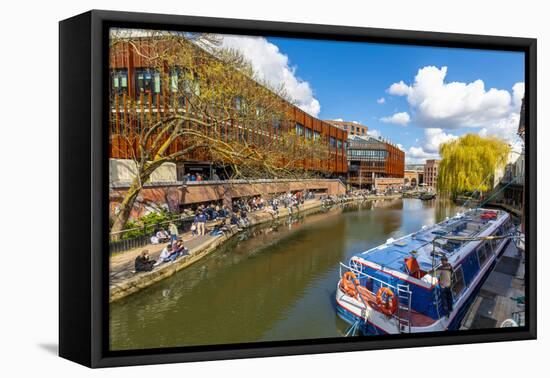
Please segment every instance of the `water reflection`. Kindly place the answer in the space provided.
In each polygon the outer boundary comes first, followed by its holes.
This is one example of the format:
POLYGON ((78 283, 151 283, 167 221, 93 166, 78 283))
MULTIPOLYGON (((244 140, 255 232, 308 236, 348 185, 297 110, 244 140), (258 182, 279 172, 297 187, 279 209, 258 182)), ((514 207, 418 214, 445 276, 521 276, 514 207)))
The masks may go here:
POLYGON ((416 230, 423 225, 444 219, 457 211, 451 204, 443 204, 439 201, 422 201, 414 199, 367 202, 358 205, 338 207, 252 229, 234 238, 214 253, 187 269, 160 283, 111 305, 111 349, 146 348, 311 338, 339 336, 343 326, 334 313, 333 295, 338 276, 338 262, 347 260, 351 255, 382 243, 389 237, 398 237, 416 230))

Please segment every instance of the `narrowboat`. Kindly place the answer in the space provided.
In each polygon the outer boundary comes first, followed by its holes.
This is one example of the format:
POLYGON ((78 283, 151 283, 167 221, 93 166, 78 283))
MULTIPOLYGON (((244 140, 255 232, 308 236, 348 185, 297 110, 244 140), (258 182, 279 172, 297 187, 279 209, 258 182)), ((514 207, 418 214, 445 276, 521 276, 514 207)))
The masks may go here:
POLYGON ((419 199, 424 200, 431 200, 436 198, 436 193, 430 192, 427 192, 420 194, 419 199))
POLYGON ((352 256, 347 265, 340 262, 340 277, 336 291, 336 305, 338 315, 350 324, 354 333, 358 331, 365 335, 432 332, 458 329, 465 314, 481 285, 493 268, 515 232, 510 215, 503 210, 473 209, 431 226, 424 226, 421 230, 397 239, 388 239, 385 244, 352 256), (442 290, 438 281, 438 269, 444 256, 452 268, 451 292, 452 300, 452 310, 448 311, 442 302, 442 290))

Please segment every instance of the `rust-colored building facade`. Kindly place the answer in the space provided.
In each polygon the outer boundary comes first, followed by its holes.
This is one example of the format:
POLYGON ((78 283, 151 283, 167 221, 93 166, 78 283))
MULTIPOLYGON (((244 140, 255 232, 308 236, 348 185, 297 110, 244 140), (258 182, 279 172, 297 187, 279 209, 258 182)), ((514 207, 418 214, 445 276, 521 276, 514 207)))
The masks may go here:
MULTIPOLYGON (((140 127, 140 117, 156 117, 160 120, 163 112, 172 111, 173 107, 167 97, 169 90, 161 77, 142 55, 136 52, 135 45, 141 44, 139 39, 131 43, 121 42, 111 47, 110 56, 110 91, 111 95, 110 140, 109 157, 115 159, 130 159, 136 148, 130 145, 127 136, 128 130, 135 130, 140 127), (131 109, 130 102, 139 104, 137 111, 135 106, 131 109), (130 111, 134 112, 133 117, 129 116, 130 111)), ((258 133, 248 132, 246 138, 256 138, 253 143, 261 143, 262 138, 272 138, 282 131, 296 130, 297 134, 307 139, 319 139, 329 146, 329 158, 322 160, 305 157, 298 166, 321 173, 328 177, 344 176, 348 169, 346 151, 347 132, 326 122, 312 116, 273 93, 285 105, 287 118, 272 127, 268 134, 263 133, 260 139, 258 133)), ((192 151, 178 162, 178 177, 186 171, 179 169, 179 166, 211 166, 208 156, 203 155, 200 151, 192 151)), ((220 132, 215 137, 225 141, 244 128, 231 121, 224 123, 220 132)), ((170 153, 183 149, 184 141, 178 140, 170 146, 170 153)), ((185 111, 185 104, 178 104, 178 111, 185 111)))
POLYGON ((364 188, 374 188, 376 183, 376 178, 387 178, 404 179, 405 153, 396 146, 392 144, 370 136, 363 137, 357 136, 351 136, 348 140, 348 150, 347 154, 349 163, 348 182, 352 185, 364 188))
POLYGON ((339 128, 347 132, 349 137, 354 135, 361 136, 368 136, 368 127, 357 122, 351 121, 328 120, 324 121, 339 128))

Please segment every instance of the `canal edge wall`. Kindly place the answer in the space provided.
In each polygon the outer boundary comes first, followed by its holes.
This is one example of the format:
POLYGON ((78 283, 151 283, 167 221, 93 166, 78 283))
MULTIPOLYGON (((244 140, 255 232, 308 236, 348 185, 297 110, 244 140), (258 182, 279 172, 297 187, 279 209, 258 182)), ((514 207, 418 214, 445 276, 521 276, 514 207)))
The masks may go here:
MULTIPOLYGON (((225 242, 240 233, 235 226, 231 226, 232 232, 216 237, 212 240, 208 240, 189 251, 189 255, 181 257, 173 262, 160 265, 150 272, 141 272, 121 282, 110 286, 109 295, 109 304, 126 297, 165 279, 186 268, 213 252, 225 242)), ((256 213, 249 213, 248 218, 250 222, 250 227, 278 219, 283 218, 291 214, 287 208, 280 208, 277 216, 264 212, 256 213)), ((301 212, 318 208, 324 205, 322 201, 312 201, 298 206, 298 211, 301 212)), ((394 199, 402 197, 396 194, 395 196, 356 198, 349 198, 340 203, 358 202, 366 200, 387 199, 394 199)))

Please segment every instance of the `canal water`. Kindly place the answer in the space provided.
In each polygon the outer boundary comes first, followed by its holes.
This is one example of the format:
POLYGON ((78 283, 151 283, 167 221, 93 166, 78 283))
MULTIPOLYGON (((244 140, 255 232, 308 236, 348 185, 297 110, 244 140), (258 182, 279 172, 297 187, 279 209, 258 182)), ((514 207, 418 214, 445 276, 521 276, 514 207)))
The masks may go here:
POLYGON ((334 295, 339 275, 339 262, 347 262, 352 255, 384 243, 390 237, 397 238, 456 214, 460 209, 448 202, 439 200, 398 199, 374 201, 335 207, 252 229, 236 236, 215 252, 186 269, 159 283, 112 304, 110 310, 110 336, 111 350, 169 347, 299 339, 312 339, 342 336, 348 326, 336 315, 334 295))

